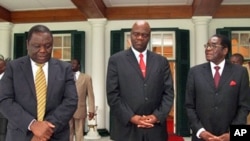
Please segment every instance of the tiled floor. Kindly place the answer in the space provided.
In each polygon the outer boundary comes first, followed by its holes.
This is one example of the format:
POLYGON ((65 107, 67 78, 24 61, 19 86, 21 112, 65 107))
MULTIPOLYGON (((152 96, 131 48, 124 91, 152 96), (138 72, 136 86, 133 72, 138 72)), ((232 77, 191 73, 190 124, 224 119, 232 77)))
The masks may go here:
MULTIPOLYGON (((109 141, 113 141, 109 139, 111 138, 107 137, 101 137, 101 139, 84 139, 84 141, 109 141)), ((190 141, 192 140, 188 137, 184 137, 184 140, 186 141, 190 141)))

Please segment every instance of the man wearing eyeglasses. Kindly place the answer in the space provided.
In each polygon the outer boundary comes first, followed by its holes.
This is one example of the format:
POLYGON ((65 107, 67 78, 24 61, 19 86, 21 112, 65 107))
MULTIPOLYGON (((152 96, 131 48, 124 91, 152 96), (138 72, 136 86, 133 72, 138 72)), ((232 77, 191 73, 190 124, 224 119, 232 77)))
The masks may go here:
POLYGON ((192 141, 230 141, 229 129, 230 125, 246 124, 246 118, 248 113, 249 97, 249 84, 247 70, 241 66, 232 64, 230 61, 225 59, 231 47, 231 42, 227 37, 220 35, 213 35, 208 41, 205 45, 205 55, 207 62, 203 64, 198 65, 191 68, 189 72, 188 77, 186 88, 186 95, 185 104, 191 128, 193 132, 192 141))
POLYGON ((131 41, 132 45, 131 48, 117 53, 110 57, 109 60, 107 74, 107 99, 110 107, 112 123, 111 128, 111 139, 117 141, 167 141, 166 120, 167 116, 171 109, 173 102, 174 95, 173 90, 173 83, 168 60, 164 57, 147 50, 147 45, 149 41, 151 29, 147 21, 137 21, 133 26, 131 32, 131 41))

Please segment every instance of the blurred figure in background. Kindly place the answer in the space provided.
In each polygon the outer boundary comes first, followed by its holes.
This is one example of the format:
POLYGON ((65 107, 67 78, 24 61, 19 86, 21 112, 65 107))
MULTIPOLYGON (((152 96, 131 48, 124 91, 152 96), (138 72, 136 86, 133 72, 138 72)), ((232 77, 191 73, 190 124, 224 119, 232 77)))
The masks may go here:
POLYGON ((87 116, 88 115, 88 119, 88 120, 92 120, 94 118, 95 114, 95 104, 93 88, 92 84, 92 80, 90 76, 86 74, 80 72, 80 61, 77 59, 72 59, 71 61, 72 69, 74 73, 74 78, 77 90, 78 98, 78 104, 77 109, 74 114, 72 119, 69 121, 70 129, 70 141, 74 141, 74 133, 75 135, 75 141, 83 141, 83 136, 85 124, 85 120, 87 116), (88 106, 88 113, 87 115, 87 104, 88 106), (88 103, 85 101, 88 100, 88 103))
POLYGON ((230 58, 231 63, 236 64, 243 65, 244 61, 244 58, 242 54, 238 53, 234 53, 230 58))

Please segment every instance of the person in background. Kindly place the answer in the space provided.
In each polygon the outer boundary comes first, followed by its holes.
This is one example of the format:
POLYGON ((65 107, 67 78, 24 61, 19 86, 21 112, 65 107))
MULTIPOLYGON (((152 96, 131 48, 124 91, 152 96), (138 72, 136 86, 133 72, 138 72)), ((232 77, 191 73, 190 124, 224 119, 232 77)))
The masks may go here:
POLYGON ((8 120, 6 141, 69 141, 69 127, 68 123, 77 108, 77 101, 78 101, 76 88, 70 63, 65 62, 51 58, 51 55, 53 47, 53 37, 49 28, 43 25, 34 25, 29 31, 27 37, 27 47, 28 55, 11 61, 7 65, 5 73, 0 82, 0 109, 2 113, 8 120))
MULTIPOLYGON (((0 141, 5 141, 6 136, 7 126, 8 121, 1 113, 0 111, 0 141)), ((2 77, 3 77, 5 71, 6 65, 6 64, 12 59, 8 58, 5 59, 3 55, 0 55, 0 82, 2 77)))
MULTIPOLYGON (((249 62, 248 62, 244 64, 244 59, 243 55, 240 54, 240 53, 236 53, 234 54, 230 57, 230 61, 234 64, 244 65, 243 66, 244 68, 245 66, 248 72, 249 77, 250 75, 250 71, 249 62)), ((247 124, 250 125, 250 114, 248 114, 247 119, 247 124)), ((250 81, 250 76, 249 78, 249 83, 250 81)))
POLYGON ((78 141, 83 141, 83 136, 85 124, 85 120, 87 116, 88 115, 88 119, 88 120, 92 120, 94 118, 95 114, 95 102, 93 88, 92 84, 92 80, 90 76, 86 74, 80 72, 80 61, 77 59, 72 59, 71 61, 72 69, 75 74, 74 73, 75 82, 77 90, 78 98, 78 104, 77 109, 74 114, 72 119, 71 119, 69 123, 70 127, 70 141, 78 141), (88 114, 87 115, 87 104, 88 104, 88 114), (87 102, 86 104, 86 100, 88 100, 88 103, 87 102), (74 133, 75 135, 75 140, 74 139, 74 133))
POLYGON ((234 53, 230 58, 231 63, 236 64, 243 65, 244 61, 244 59, 243 55, 242 55, 239 53, 234 53))
POLYGON ((229 141, 230 139, 229 131, 230 125, 246 124, 246 119, 250 102, 249 99, 249 84, 247 70, 240 65, 233 65, 229 60, 228 62, 225 58, 228 52, 231 47, 231 42, 227 37, 220 35, 213 35, 204 46, 205 48, 205 57, 208 62, 192 67, 189 71, 186 87, 185 105, 187 112, 186 112, 189 120, 192 131, 192 141, 229 141), (218 67, 218 71, 214 70, 218 67), (216 83, 213 81, 218 80, 216 83))
POLYGON ((138 21, 134 23, 130 34, 132 46, 128 49, 117 53, 113 55, 109 58, 106 83, 107 99, 110 109, 112 120, 111 138, 116 141, 166 141, 167 139, 166 119, 172 107, 174 97, 173 84, 169 63, 167 59, 162 56, 147 50, 147 45, 150 39, 151 30, 148 22, 144 21, 138 21))

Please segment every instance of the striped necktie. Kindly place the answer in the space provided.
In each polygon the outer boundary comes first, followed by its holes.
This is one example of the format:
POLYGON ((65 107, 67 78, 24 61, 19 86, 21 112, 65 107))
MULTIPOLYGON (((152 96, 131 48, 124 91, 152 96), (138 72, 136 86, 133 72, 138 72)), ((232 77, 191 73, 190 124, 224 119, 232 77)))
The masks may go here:
POLYGON ((38 69, 36 73, 35 80, 35 84, 37 100, 37 120, 39 121, 43 121, 43 120, 45 113, 46 97, 47 89, 45 76, 44 72, 42 68, 45 65, 43 64, 36 64, 38 67, 38 69))

